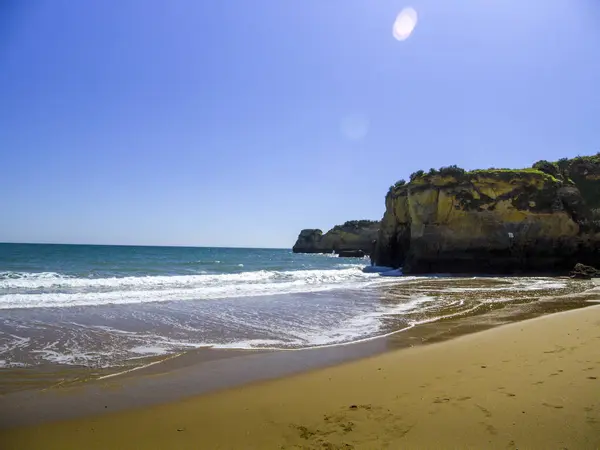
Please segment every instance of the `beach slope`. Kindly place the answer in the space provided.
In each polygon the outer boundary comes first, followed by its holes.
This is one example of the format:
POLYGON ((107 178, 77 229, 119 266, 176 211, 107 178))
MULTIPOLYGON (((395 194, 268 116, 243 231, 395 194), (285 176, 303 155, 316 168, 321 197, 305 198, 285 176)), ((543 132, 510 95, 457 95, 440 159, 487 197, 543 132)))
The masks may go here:
POLYGON ((441 343, 391 352, 371 358, 313 372, 147 408, 99 416, 0 431, 0 444, 3 449, 51 449, 208 448, 212 449, 243 448, 278 449, 283 448, 356 449, 407 448, 485 448, 600 449, 600 305, 508 325, 441 343))

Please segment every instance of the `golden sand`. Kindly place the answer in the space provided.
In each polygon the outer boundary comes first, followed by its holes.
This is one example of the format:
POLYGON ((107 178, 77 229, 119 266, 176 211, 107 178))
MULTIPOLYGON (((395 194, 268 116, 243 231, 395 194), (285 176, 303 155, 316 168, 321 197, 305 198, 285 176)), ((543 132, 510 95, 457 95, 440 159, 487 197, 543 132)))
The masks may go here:
POLYGON ((517 449, 600 449, 600 305, 509 325, 441 343, 388 353, 371 358, 313 372, 147 408, 36 426, 0 431, 0 449, 276 449, 286 448, 327 449, 482 448, 517 449))

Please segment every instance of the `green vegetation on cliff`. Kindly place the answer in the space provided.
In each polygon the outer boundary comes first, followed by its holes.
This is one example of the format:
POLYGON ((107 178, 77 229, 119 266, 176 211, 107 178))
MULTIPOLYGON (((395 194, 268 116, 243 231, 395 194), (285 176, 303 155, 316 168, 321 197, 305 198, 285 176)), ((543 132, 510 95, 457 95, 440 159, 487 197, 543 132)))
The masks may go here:
POLYGON ((556 161, 537 161, 531 168, 515 169, 492 168, 467 171, 454 165, 412 173, 408 183, 401 180, 390 188, 386 197, 386 210, 382 220, 375 253, 377 263, 382 265, 403 266, 407 272, 471 272, 475 271, 513 273, 518 271, 551 272, 570 270, 577 261, 592 264, 600 258, 600 154, 556 161))
POLYGON ((394 185, 390 186, 389 191, 388 189, 388 194, 392 192, 396 189, 398 189, 406 185, 406 181, 403 179, 399 179, 394 185))
POLYGON ((503 181, 509 181, 517 178, 526 179, 532 176, 541 177, 546 181, 553 182, 560 182, 566 185, 577 185, 589 207, 600 208, 600 153, 590 156, 579 156, 571 159, 563 158, 555 162, 543 160, 537 162, 530 168, 514 169, 502 168, 477 169, 468 171, 455 165, 448 166, 437 169, 432 168, 427 172, 420 170, 411 174, 409 183, 402 179, 389 188, 388 195, 400 190, 425 184, 441 184, 448 185, 454 183, 460 183, 472 181, 486 177, 503 181))
POLYGON ((576 187, 579 191, 583 200, 589 211, 587 219, 583 221, 584 228, 592 230, 600 230, 600 152, 590 156, 578 156, 572 159, 564 158, 554 162, 543 160, 537 162, 532 166, 536 169, 552 175, 557 178, 566 185, 576 187))
MULTIPOLYGON (((579 189, 583 198, 588 206, 596 210, 600 207, 600 152, 595 155, 587 156, 578 156, 571 159, 563 158, 555 162, 551 162, 543 160, 536 162, 533 167, 546 173, 551 174, 567 184, 574 185, 579 189)), ((594 214, 599 218, 598 211, 594 214)))
POLYGON ((337 225, 333 227, 333 230, 339 229, 350 228, 362 228, 380 224, 379 223, 379 221, 362 219, 363 220, 355 220, 347 221, 343 224, 341 225, 337 225))
POLYGON ((397 183, 389 188, 388 195, 394 196, 403 195, 406 191, 411 190, 427 189, 431 186, 444 187, 450 188, 450 187, 480 182, 486 180, 508 183, 517 180, 527 180, 540 186, 546 183, 558 183, 559 181, 556 177, 537 169, 532 168, 526 169, 480 169, 469 171, 463 169, 456 166, 450 166, 448 167, 443 167, 438 170, 432 169, 428 172, 418 171, 412 174, 409 182, 397 183))

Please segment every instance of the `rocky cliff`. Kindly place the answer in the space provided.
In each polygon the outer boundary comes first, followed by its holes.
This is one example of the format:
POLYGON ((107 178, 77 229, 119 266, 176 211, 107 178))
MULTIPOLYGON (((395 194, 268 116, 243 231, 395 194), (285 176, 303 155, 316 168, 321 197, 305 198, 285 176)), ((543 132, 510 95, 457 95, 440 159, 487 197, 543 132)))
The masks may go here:
POLYGON ((366 254, 370 254, 373 248, 373 242, 377 237, 380 223, 378 221, 362 220, 357 221, 349 221, 341 225, 336 226, 324 234, 320 229, 306 229, 301 231, 293 249, 294 253, 325 253, 360 250, 366 254))
POLYGON ((567 273, 577 262, 600 266, 600 155, 561 160, 555 163, 540 160, 533 168, 520 170, 494 169, 467 172, 455 166, 413 174, 409 183, 399 182, 390 188, 385 201, 386 210, 381 224, 374 256, 377 265, 402 266, 405 273, 505 273, 532 272, 567 273))

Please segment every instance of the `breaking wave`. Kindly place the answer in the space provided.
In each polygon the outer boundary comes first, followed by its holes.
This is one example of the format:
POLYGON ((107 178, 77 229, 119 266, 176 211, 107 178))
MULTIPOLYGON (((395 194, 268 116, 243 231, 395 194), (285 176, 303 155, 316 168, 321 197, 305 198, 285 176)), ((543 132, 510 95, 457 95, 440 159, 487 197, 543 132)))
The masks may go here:
POLYGON ((98 278, 81 278, 50 272, 38 273, 0 272, 0 309, 13 308, 56 307, 154 302, 180 300, 197 300, 293 293, 314 292, 339 288, 357 287, 378 282, 385 282, 375 275, 362 273, 358 265, 350 266, 334 270, 258 271, 223 274, 207 274, 164 276, 149 276, 98 278))

